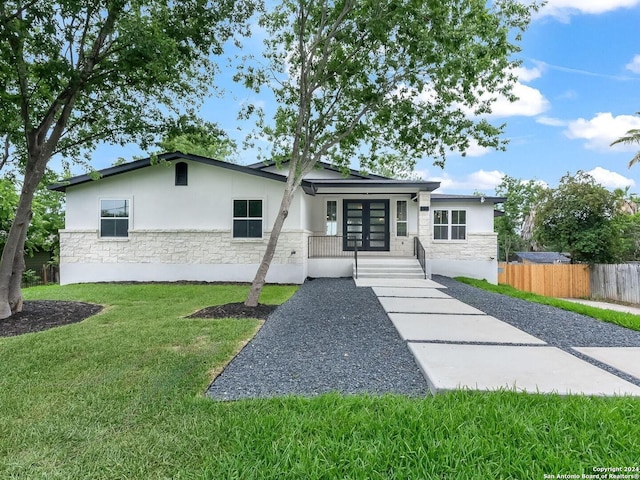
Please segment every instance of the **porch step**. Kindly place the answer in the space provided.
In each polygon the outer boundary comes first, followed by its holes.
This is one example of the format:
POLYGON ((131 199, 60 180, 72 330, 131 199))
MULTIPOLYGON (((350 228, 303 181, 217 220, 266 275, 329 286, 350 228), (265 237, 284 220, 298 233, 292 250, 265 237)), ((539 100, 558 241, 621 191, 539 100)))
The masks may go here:
MULTIPOLYGON (((411 258, 358 258, 357 278, 424 278, 424 272, 417 259, 411 258)), ((356 277, 355 262, 353 263, 353 276, 356 277)))

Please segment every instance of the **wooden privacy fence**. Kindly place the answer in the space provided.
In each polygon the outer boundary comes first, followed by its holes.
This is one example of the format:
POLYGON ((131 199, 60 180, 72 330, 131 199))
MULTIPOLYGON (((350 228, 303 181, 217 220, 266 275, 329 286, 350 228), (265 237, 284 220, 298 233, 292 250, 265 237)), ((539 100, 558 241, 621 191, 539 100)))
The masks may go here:
POLYGON ((640 264, 598 264, 593 266, 591 278, 591 293, 592 297, 629 303, 640 304, 640 264))
POLYGON ((588 265, 580 264, 511 264, 501 263, 499 266, 498 283, 509 285, 517 289, 551 297, 575 298, 590 297, 590 271, 588 265))

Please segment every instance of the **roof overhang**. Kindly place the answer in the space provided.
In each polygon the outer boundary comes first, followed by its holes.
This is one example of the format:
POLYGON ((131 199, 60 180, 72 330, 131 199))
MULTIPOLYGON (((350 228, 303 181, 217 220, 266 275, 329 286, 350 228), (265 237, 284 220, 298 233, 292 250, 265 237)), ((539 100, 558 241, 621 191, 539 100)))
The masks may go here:
POLYGON ((431 192, 440 187, 440 182, 409 181, 388 179, 361 179, 355 180, 351 179, 339 180, 323 180, 308 180, 313 188, 313 195, 318 194, 346 194, 350 193, 363 194, 400 194, 404 193, 409 194, 414 194, 421 191, 431 192))
MULTIPOLYGON (((251 175, 281 182, 286 182, 285 176, 227 162, 191 154, 184 154, 177 151, 175 152, 165 153, 139 160, 100 170, 92 174, 88 174, 72 177, 65 181, 54 184, 48 187, 51 190, 64 192, 67 188, 91 182, 97 179, 106 178, 152 166, 162 162, 168 162, 180 160, 187 160, 214 166, 251 175)), ((307 181, 303 180, 302 185, 303 189, 311 188, 307 181)))
POLYGON ((431 203, 448 202, 475 203, 488 203, 493 205, 503 203, 508 199, 505 197, 488 196, 476 195, 459 195, 437 194, 433 194, 431 197, 431 203))

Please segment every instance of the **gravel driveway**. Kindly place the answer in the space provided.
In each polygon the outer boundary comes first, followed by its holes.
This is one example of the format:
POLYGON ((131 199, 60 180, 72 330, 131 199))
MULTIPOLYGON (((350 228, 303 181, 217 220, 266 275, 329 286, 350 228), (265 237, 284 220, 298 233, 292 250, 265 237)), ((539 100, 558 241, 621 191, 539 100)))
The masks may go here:
POLYGON ((366 393, 375 394, 393 393, 424 396, 428 393, 428 387, 409 350, 398 334, 370 288, 357 288, 352 279, 317 279, 304 283, 290 300, 281 306, 271 315, 255 337, 233 360, 209 388, 208 395, 219 400, 277 396, 289 394, 308 396, 334 391, 346 394, 366 393))
MULTIPOLYGON (((305 282, 291 299, 273 313, 255 337, 233 360, 209 388, 208 395, 217 400, 234 400, 244 398, 270 397, 291 394, 309 396, 335 391, 345 394, 367 393, 372 394, 396 393, 423 397, 429 392, 426 383, 405 343, 401 339, 370 288, 357 288, 352 279, 317 279, 305 282)), ((601 368, 639 386, 639 380, 571 349, 583 346, 640 347, 640 332, 628 329, 563 310, 481 290, 446 277, 434 276, 433 280, 447 287, 447 294, 601 368)))

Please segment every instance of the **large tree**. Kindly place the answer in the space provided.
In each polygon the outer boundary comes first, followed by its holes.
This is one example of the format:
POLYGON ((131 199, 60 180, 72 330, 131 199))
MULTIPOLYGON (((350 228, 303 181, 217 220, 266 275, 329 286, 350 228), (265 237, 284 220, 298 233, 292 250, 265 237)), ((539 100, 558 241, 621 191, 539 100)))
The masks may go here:
POLYGON ((620 214, 618 196, 597 183, 593 177, 580 170, 574 175, 563 175, 558 188, 546 190, 536 214, 535 221, 535 237, 546 248, 571 253, 572 261, 588 263, 614 263, 619 260, 622 249, 622 238, 618 218, 620 214))
POLYGON ((33 198, 50 159, 59 152, 67 159, 76 159, 100 142, 126 143, 133 140, 145 147, 161 129, 166 119, 174 117, 180 109, 183 113, 209 90, 216 67, 212 56, 222 53, 224 43, 246 27, 246 22, 256 3, 252 0, 184 0, 169 2, 162 0, 4 0, 0 5, 0 138, 9 140, 5 152, 11 151, 21 164, 20 171, 24 173, 20 197, 0 262, 0 320, 23 308, 20 284, 23 268, 23 253, 33 198))
MULTIPOLYGON (((631 129, 623 136, 611 143, 611 146, 618 144, 640 144, 640 129, 631 129)), ((638 151, 635 156, 631 159, 629 163, 629 168, 636 163, 640 162, 640 151, 638 151)), ((636 113, 640 116, 640 111, 636 113)))
POLYGON ((261 23, 268 33, 266 55, 268 66, 250 65, 240 75, 250 87, 271 89, 278 105, 274 120, 262 132, 273 144, 272 159, 288 161, 288 175, 279 212, 272 229, 267 248, 245 304, 256 305, 293 197, 303 178, 320 159, 347 168, 352 160, 359 160, 361 168, 372 171, 392 155, 403 160, 410 172, 417 158, 428 156, 435 158, 435 164, 443 165, 448 151, 464 152, 473 141, 484 147, 502 148, 501 126, 491 125, 482 114, 490 113, 492 100, 498 94, 513 99, 512 90, 520 33, 526 28, 535 5, 525 6, 514 0, 499 0, 488 6, 485 0, 283 0, 274 10, 262 18, 261 23))
POLYGON ((508 261, 511 254, 518 250, 529 250, 531 240, 523 235, 525 223, 534 210, 542 195, 544 188, 540 182, 533 180, 526 181, 505 175, 500 183, 495 189, 496 195, 507 197, 502 206, 502 215, 495 219, 495 229, 498 234, 498 243, 501 250, 500 255, 501 259, 508 261))

